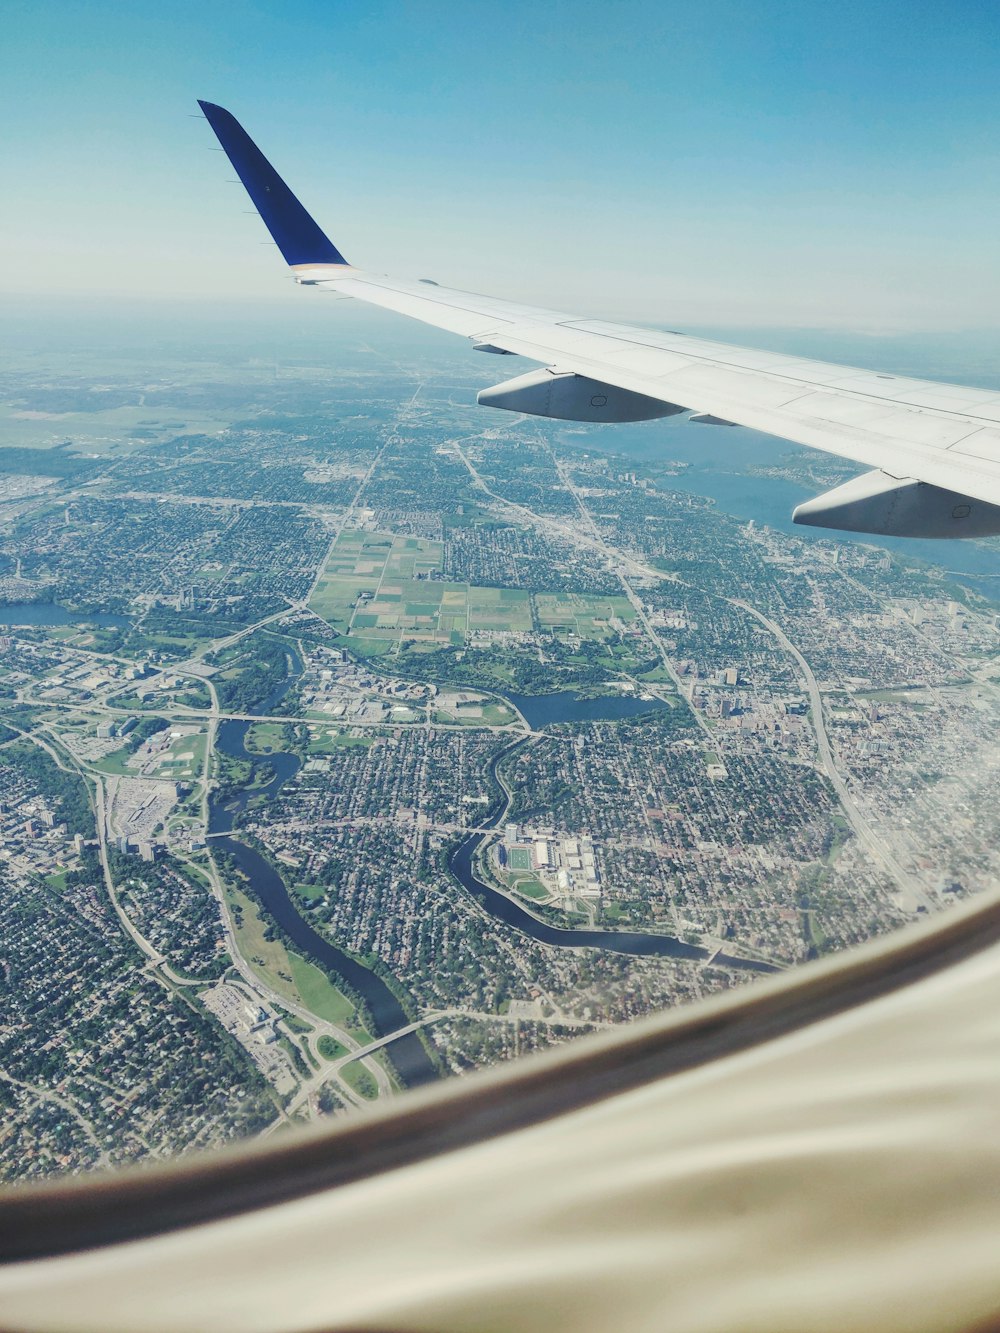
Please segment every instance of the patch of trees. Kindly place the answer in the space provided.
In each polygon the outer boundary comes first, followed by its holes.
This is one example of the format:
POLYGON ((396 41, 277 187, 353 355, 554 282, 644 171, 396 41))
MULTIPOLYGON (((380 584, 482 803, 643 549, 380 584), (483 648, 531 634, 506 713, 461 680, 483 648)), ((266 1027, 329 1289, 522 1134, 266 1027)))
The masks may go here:
POLYGON ((11 474, 45 476, 63 478, 78 477, 82 474, 97 471, 101 462, 68 452, 72 444, 68 441, 54 448, 38 449, 23 447, 8 447, 0 451, 0 471, 11 474))
POLYGON ((2 762, 16 768, 28 784, 53 806, 60 821, 65 823, 70 834, 80 833, 86 837, 94 837, 95 826, 89 791, 83 778, 62 770, 48 754, 28 742, 10 745, 3 753, 2 762))
POLYGON ((221 674, 214 679, 221 706, 227 712, 248 713, 258 709, 288 677, 289 655, 284 645, 278 641, 262 636, 252 642, 252 657, 238 675, 231 679, 225 679, 221 674))
POLYGON ((142 718, 128 737, 129 749, 130 753, 134 753, 152 736, 168 728, 169 724, 168 720, 161 717, 155 717, 142 718))
POLYGON ((142 630, 149 635, 163 635, 194 636, 206 638, 222 637, 239 629, 242 622, 241 617, 208 612, 194 616, 183 615, 166 608, 157 608, 146 613, 142 623, 142 630))
POLYGON ((541 663, 535 655, 494 649, 467 649, 443 648, 428 652, 404 652, 392 661, 395 674, 440 684, 451 684, 502 692, 506 689, 520 694, 537 695, 602 683, 618 675, 614 665, 596 645, 589 653, 576 652, 581 656, 602 657, 604 661, 571 662, 569 649, 555 639, 546 648, 546 660, 541 663))

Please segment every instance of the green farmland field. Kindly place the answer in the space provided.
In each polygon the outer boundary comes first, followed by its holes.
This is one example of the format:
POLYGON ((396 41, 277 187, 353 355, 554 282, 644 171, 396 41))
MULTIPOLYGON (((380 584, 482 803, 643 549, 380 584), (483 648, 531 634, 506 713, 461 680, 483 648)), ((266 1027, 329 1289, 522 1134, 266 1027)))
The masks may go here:
POLYGON ((347 529, 337 539, 310 602, 311 609, 335 628, 357 639, 360 652, 375 653, 383 642, 386 650, 405 640, 429 646, 462 646, 478 631, 528 633, 536 625, 557 634, 574 634, 583 639, 606 639, 617 625, 634 619, 635 612, 625 597, 567 593, 535 594, 519 589, 484 587, 442 580, 443 543, 385 533, 347 529))

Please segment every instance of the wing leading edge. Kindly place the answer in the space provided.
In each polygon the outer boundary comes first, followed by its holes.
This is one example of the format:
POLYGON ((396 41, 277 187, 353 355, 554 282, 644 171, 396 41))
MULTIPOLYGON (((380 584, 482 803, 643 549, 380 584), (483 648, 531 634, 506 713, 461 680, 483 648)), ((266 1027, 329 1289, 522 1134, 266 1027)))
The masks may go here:
POLYGON ((544 367, 479 394, 481 404, 529 414, 584 421, 634 421, 688 411, 694 420, 741 425, 854 461, 872 470, 797 508, 796 522, 855 531, 926 537, 978 537, 1000 534, 1000 393, 895 376, 614 323, 499 300, 425 282, 401 281, 368 273, 350 266, 231 114, 213 103, 199 102, 202 109, 298 283, 358 299, 466 337, 477 350, 520 355, 544 367))

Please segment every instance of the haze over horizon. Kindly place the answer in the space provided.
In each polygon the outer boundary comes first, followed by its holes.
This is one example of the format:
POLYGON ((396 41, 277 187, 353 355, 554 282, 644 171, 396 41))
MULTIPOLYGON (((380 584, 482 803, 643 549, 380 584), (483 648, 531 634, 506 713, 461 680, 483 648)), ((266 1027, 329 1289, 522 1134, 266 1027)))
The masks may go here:
POLYGON ((165 15, 146 2, 123 11, 102 1, 83 8, 58 0, 42 12, 18 3, 7 19, 1 103, 8 131, 8 182, 0 293, 33 297, 280 302, 301 298, 243 199, 196 108, 197 96, 231 108, 353 263, 577 311, 651 322, 846 329, 868 333, 996 327, 1000 292, 995 220, 1000 211, 995 15, 978 3, 819 6, 711 0, 695 14, 675 3, 508 5, 503 12, 428 4, 373 3, 350 11, 308 2, 291 7, 177 4, 165 15))

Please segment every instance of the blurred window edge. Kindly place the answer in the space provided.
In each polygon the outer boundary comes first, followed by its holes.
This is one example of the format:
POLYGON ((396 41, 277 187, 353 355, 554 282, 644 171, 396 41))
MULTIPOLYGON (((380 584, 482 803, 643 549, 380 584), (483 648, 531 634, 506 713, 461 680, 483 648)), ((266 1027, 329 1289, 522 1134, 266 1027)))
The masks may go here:
POLYGON ((739 1054, 885 996, 942 971, 1000 941, 1000 892, 989 894, 846 951, 704 1000, 647 1017, 616 1031, 583 1037, 569 1045, 403 1095, 386 1108, 299 1129, 270 1140, 247 1140, 213 1152, 0 1189, 0 1262, 7 1264, 112 1246, 248 1213, 360 1181, 548 1121, 652 1083, 739 1054))

